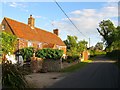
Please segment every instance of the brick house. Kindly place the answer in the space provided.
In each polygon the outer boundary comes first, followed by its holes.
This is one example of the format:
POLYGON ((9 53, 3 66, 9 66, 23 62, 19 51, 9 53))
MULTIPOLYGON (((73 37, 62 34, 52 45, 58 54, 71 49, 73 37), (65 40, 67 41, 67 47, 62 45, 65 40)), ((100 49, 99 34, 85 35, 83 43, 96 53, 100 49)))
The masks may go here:
POLYGON ((49 32, 45 30, 43 30, 39 28, 35 27, 35 20, 32 16, 31 14, 30 17, 28 19, 28 24, 23 23, 6 17, 5 16, 1 24, 2 28, 2 31, 5 31, 17 36, 18 41, 17 48, 18 49, 20 49, 26 47, 34 47, 38 49, 47 48, 59 49, 64 51, 64 54, 66 54, 66 46, 62 40, 58 37, 58 31, 59 33, 58 29, 54 29, 53 32, 54 33, 49 32))

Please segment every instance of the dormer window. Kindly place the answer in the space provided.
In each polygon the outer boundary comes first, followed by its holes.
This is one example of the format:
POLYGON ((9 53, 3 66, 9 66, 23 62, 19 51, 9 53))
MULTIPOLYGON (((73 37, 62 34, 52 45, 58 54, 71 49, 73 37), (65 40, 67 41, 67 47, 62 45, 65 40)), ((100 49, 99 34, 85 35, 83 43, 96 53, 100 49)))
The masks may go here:
POLYGON ((5 30, 5 25, 2 25, 2 30, 5 30))

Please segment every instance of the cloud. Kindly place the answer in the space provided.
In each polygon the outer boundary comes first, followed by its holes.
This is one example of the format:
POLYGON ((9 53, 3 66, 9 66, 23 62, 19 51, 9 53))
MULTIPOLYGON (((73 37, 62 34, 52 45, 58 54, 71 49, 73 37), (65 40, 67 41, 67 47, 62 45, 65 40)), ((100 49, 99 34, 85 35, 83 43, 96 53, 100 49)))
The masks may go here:
POLYGON ((8 5, 12 7, 17 7, 18 6, 17 3, 13 2, 8 5))
POLYGON ((43 17, 38 15, 36 16, 35 17, 35 18, 39 18, 43 17))
POLYGON ((11 2, 10 1, 9 6, 16 8, 14 7, 20 7, 25 8, 27 6, 25 4, 16 2, 11 2))
MULTIPOLYGON (((70 18, 73 22, 79 29, 79 31, 75 29, 75 28, 70 22, 67 18, 62 18, 61 21, 55 21, 53 22, 55 26, 59 28, 61 33, 63 31, 67 34, 70 35, 74 35, 81 39, 86 39, 87 41, 89 37, 90 37, 95 40, 92 42, 92 43, 96 44, 95 43, 94 41, 98 41, 97 40, 99 41, 101 37, 100 36, 96 29, 97 27, 98 29, 98 26, 100 22, 100 21, 104 20, 108 20, 109 19, 116 25, 118 24, 117 20, 111 19, 113 18, 117 18, 118 16, 118 9, 117 5, 115 6, 116 5, 112 5, 108 4, 110 5, 105 6, 100 9, 88 9, 76 10, 69 13, 69 16, 70 18), (85 38, 88 37, 87 39, 85 38), (85 35, 82 35, 83 34, 85 35)), ((66 36, 62 36, 62 33, 61 36, 62 37, 64 37, 66 36)))
POLYGON ((23 11, 28 12, 30 11, 27 9, 26 10, 27 4, 22 2, 23 3, 17 2, 9 2, 8 4, 9 6, 14 8, 18 8, 23 11))

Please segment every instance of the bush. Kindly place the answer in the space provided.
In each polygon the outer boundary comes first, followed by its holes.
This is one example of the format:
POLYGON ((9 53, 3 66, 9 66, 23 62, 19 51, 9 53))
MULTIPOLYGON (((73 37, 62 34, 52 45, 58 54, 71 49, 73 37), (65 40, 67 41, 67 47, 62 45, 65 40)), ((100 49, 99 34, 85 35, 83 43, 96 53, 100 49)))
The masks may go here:
POLYGON ((47 48, 45 49, 44 49, 36 51, 36 57, 42 58, 45 59, 52 59, 56 60, 61 58, 63 54, 63 51, 62 50, 54 49, 47 48))
POLYGON ((32 47, 29 47, 21 49, 19 51, 22 56, 24 60, 25 61, 30 60, 30 57, 32 57, 34 52, 34 48, 32 47))
POLYGON ((75 61, 79 60, 79 55, 74 55, 72 56, 67 56, 67 60, 65 60, 69 63, 71 63, 75 61))
POLYGON ((90 57, 93 57, 99 55, 105 55, 107 53, 104 51, 100 51, 90 50, 90 57))
POLYGON ((111 58, 116 59, 120 61, 120 50, 114 50, 111 52, 107 52, 106 56, 111 57, 111 58))
POLYGON ((2 66, 2 87, 5 88, 17 88, 15 89, 24 88, 28 88, 29 87, 23 75, 18 71, 17 67, 13 64, 11 64, 8 60, 5 64, 5 61, 3 61, 2 66))

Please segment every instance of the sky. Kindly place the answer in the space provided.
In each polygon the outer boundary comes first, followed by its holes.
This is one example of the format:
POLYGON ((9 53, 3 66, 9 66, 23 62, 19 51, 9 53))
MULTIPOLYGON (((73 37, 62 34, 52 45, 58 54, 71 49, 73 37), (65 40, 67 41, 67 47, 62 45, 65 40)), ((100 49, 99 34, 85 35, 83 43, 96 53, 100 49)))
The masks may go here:
POLYGON ((66 40, 67 39, 67 35, 77 36, 78 38, 78 40, 84 40, 89 41, 89 37, 90 39, 90 46, 94 46, 97 42, 101 42, 102 41, 102 37, 98 33, 96 28, 99 28, 99 23, 103 20, 111 20, 114 24, 116 27, 118 24, 118 3, 116 2, 58 2, 59 4, 69 17, 77 27, 79 30, 79 31, 74 27, 63 13, 57 5, 53 2, 2 2, 4 3, 0 4, 0 7, 2 7, 2 11, 1 9, 0 11, 2 13, 2 17, 0 19, 1 22, 4 17, 8 17, 10 18, 27 24, 28 20, 28 18, 31 14, 35 19, 35 26, 39 28, 43 29, 50 32, 53 32, 53 29, 58 28, 59 30, 59 36, 62 40, 66 40))

